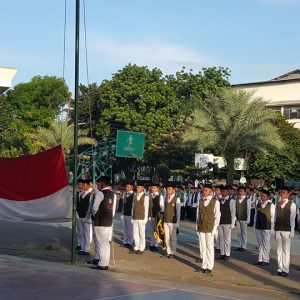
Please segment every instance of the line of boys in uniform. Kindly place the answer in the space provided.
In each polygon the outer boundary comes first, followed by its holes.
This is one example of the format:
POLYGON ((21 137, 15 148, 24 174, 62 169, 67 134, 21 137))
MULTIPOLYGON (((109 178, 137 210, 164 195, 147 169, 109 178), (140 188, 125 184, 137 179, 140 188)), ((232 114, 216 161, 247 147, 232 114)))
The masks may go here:
MULTIPOLYGON (((215 225, 218 224, 217 229, 219 236, 221 258, 225 260, 229 260, 231 245, 231 231, 236 225, 238 232, 240 246, 236 249, 244 252, 247 248, 247 225, 250 221, 251 215, 251 199, 247 196, 245 187, 239 187, 237 191, 229 186, 221 187, 221 195, 218 201, 213 196, 212 189, 208 186, 204 186, 202 190, 201 196, 197 201, 196 221, 199 238, 199 246, 203 272, 210 274, 212 271, 214 263, 214 252, 211 248, 211 241, 210 237, 214 237, 216 231, 215 225), (212 191, 205 192, 207 189, 212 191)), ((290 242, 294 234, 296 205, 287 199, 276 206, 276 212, 268 191, 262 190, 260 193, 260 199, 256 198, 255 212, 253 220, 255 230, 257 238, 259 252, 257 265, 265 266, 269 264, 270 242, 270 238, 274 228, 277 244, 278 270, 278 275, 283 276, 287 276, 289 272, 290 242), (285 204, 287 207, 284 211, 285 204)), ((172 258, 176 251, 177 239, 173 229, 178 228, 180 216, 178 213, 181 207, 180 199, 175 194, 175 188, 172 186, 166 189, 167 195, 164 199, 164 208, 161 204, 161 212, 165 212, 166 204, 168 207, 168 212, 164 215, 167 246, 167 256, 172 258), (172 218, 167 214, 172 212, 172 218), (171 224, 172 229, 167 227, 171 224), (172 199, 167 197, 173 195, 172 199), (178 198, 172 201, 173 197, 178 198)), ((186 192, 187 202, 200 194, 192 187, 190 193, 186 192)), ((283 195, 284 188, 281 191, 281 198, 284 200, 283 195)))

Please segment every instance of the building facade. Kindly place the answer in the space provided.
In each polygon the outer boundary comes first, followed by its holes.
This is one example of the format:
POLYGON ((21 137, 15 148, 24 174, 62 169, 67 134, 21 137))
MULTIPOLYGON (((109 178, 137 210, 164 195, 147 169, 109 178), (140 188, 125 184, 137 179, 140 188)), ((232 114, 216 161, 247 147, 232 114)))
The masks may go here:
POLYGON ((0 95, 9 89, 12 85, 12 81, 17 71, 18 70, 14 68, 0 67, 0 95))
POLYGON ((295 128, 300 128, 300 70, 298 69, 268 81, 256 82, 240 84, 233 85, 233 87, 246 90, 254 93, 254 96, 261 97, 267 102, 267 106, 277 110, 287 117, 289 123, 293 123, 295 128))

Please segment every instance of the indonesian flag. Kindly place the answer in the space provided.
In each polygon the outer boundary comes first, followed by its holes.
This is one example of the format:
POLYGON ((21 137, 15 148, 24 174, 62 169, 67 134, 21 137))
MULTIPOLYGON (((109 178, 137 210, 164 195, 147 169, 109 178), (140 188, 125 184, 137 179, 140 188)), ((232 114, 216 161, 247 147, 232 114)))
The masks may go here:
POLYGON ((65 168, 63 153, 60 145, 53 148, 37 154, 16 158, 0 158, 0 218, 5 219, 32 220, 39 220, 65 218, 70 218, 72 209, 71 194, 69 190, 65 168))

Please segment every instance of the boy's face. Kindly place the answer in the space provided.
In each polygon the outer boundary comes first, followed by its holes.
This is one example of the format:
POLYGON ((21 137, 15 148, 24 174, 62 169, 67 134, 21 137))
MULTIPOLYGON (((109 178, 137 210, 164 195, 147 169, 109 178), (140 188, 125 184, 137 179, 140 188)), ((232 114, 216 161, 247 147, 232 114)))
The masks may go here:
POLYGON ((208 188, 203 188, 202 191, 203 197, 207 197, 211 195, 212 193, 212 189, 208 188))
POLYGON ((83 191, 87 191, 90 187, 90 183, 83 183, 82 185, 82 189, 83 191))
POLYGON ((221 191, 220 188, 215 188, 215 191, 216 195, 221 195, 221 191))
POLYGON ((267 194, 261 193, 260 198, 262 202, 264 202, 268 200, 269 198, 269 196, 267 194))
POLYGON ((246 195, 246 191, 244 189, 240 189, 239 192, 239 196, 241 196, 241 197, 246 195))
POLYGON ((223 190, 221 191, 222 197, 226 198, 224 197, 227 197, 229 194, 229 190, 223 190))
POLYGON ((142 186, 136 186, 136 189, 137 193, 140 193, 144 191, 144 187, 142 186))
POLYGON ((131 184, 127 184, 125 187, 126 192, 129 192, 133 190, 133 186, 131 184))
POLYGON ((151 193, 155 193, 158 192, 159 189, 158 186, 151 186, 150 189, 151 193))
POLYGON ((167 195, 171 195, 175 193, 175 188, 173 187, 167 187, 167 195))
POLYGON ((282 199, 288 199, 289 195, 289 192, 286 190, 281 190, 280 193, 282 199))

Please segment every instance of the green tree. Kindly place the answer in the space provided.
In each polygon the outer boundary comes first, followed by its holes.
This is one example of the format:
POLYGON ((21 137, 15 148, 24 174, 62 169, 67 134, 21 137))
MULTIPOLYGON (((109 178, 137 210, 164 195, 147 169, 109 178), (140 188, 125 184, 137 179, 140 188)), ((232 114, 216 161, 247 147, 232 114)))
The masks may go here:
POLYGON ((57 117, 61 110, 61 108, 68 100, 70 94, 68 88, 63 80, 54 76, 35 76, 29 83, 20 83, 6 93, 0 100, 0 106, 2 113, 0 120, 1 125, 0 130, 0 157, 13 157, 30 153, 35 152, 35 148, 31 143, 30 139, 27 138, 27 134, 40 127, 48 128, 55 117, 57 117))
POLYGON ((242 90, 228 88, 223 90, 218 96, 211 96, 199 104, 199 108, 195 109, 191 128, 186 134, 186 139, 196 141, 200 150, 210 150, 216 154, 222 155, 225 159, 227 164, 227 171, 226 175, 228 184, 232 184, 234 177, 234 159, 243 155, 247 152, 254 152, 274 148, 279 148, 283 146, 280 136, 276 127, 271 122, 276 117, 276 112, 266 108, 265 103, 262 98, 253 97, 253 94, 242 90))
POLYGON ((70 95, 68 88, 63 79, 53 76, 34 76, 29 83, 20 83, 7 93, 7 100, 12 106, 14 113, 14 117, 13 122, 17 124, 20 130, 26 131, 29 129, 49 126, 52 121, 60 112, 61 108, 68 101, 69 93, 70 95))
POLYGON ((175 75, 167 75, 166 78, 167 83, 172 87, 180 104, 180 110, 182 114, 189 115, 194 110, 199 100, 204 100, 210 95, 216 95, 220 92, 222 88, 231 86, 228 80, 230 73, 228 68, 219 67, 203 68, 195 74, 193 71, 194 70, 186 71, 184 66, 181 71, 176 73, 175 75))
MULTIPOLYGON (((49 128, 41 127, 31 133, 27 134, 28 139, 32 141, 34 149, 38 152, 44 150, 51 148, 57 145, 61 144, 66 158, 68 158, 73 147, 74 139, 74 124, 67 125, 67 122, 54 120, 51 124, 49 128)), ((92 138, 86 137, 86 130, 78 130, 78 145, 91 145, 95 143, 95 140, 92 138)))
POLYGON ((285 117, 278 113, 277 117, 274 121, 274 125, 278 128, 278 132, 280 135, 284 144, 284 148, 268 152, 265 151, 255 154, 253 159, 250 165, 249 173, 252 177, 256 178, 260 178, 272 180, 300 180, 300 133, 299 129, 294 128, 292 124, 288 123, 285 117))

